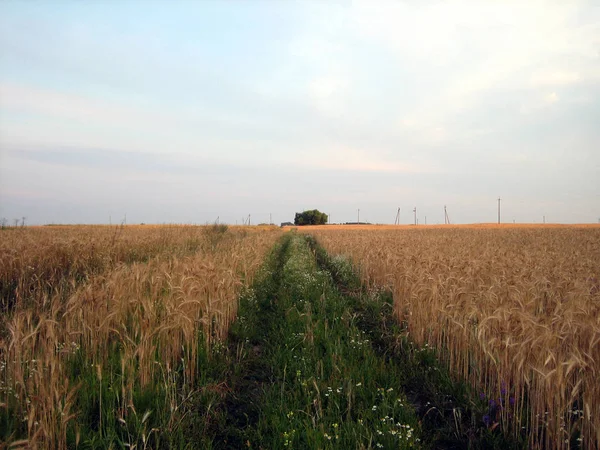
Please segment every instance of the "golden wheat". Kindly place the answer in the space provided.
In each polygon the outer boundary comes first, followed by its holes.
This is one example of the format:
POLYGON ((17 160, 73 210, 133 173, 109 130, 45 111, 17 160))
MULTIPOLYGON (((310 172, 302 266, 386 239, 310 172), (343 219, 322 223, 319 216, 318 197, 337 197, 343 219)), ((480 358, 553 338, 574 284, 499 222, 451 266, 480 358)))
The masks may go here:
POLYGON ((456 375, 509 407, 501 408, 502 425, 519 434, 525 426, 531 448, 568 448, 572 439, 579 439, 583 448, 598 448, 600 444, 600 253, 600 227, 547 227, 407 228, 397 229, 311 230, 330 253, 348 255, 359 270, 364 284, 392 288, 397 317, 407 323, 409 334, 417 343, 434 347, 456 375))
POLYGON ((35 302, 39 307, 55 290, 65 291, 69 284, 73 287, 90 276, 110 269, 121 263, 127 263, 146 260, 162 252, 177 253, 192 251, 199 245, 202 232, 198 227, 186 226, 166 226, 162 227, 142 226, 72 226, 54 226, 52 227, 29 227, 5 229, 0 234, 0 306, 5 312, 17 306, 25 299, 29 302, 35 302))
MULTIPOLYGON (((174 368, 183 366, 182 374, 184 389, 191 389, 202 367, 197 356, 199 339, 204 339, 208 346, 224 338, 237 312, 237 300, 241 287, 250 283, 265 254, 280 234, 273 229, 254 230, 234 229, 224 232, 207 227, 188 227, 171 231, 158 228, 134 229, 120 237, 119 250, 104 247, 113 237, 105 228, 59 229, 56 236, 48 229, 16 230, 23 236, 21 241, 2 241, 3 261, 8 263, 1 276, 10 281, 9 272, 20 281, 12 284, 20 298, 16 305, 4 315, 0 340, 0 404, 27 422, 27 445, 31 447, 66 448, 67 425, 78 416, 74 408, 79 386, 76 380, 69 379, 67 367, 76 352, 83 354, 87 364, 95 366, 100 380, 114 350, 119 348, 121 360, 121 383, 119 421, 136 409, 132 397, 134 382, 143 387, 153 382, 175 387, 174 368), (142 253, 149 261, 118 264, 123 258, 112 255, 114 251, 142 253), (61 278, 60 272, 69 274, 74 264, 79 264, 77 272, 85 274, 84 282, 61 278), (108 261, 97 267, 93 252, 100 252, 108 261), (52 243, 30 248, 45 237, 52 243), (193 252, 178 251, 194 241, 193 252), (22 253, 21 257, 10 249, 10 242, 22 253), (47 285, 53 283, 54 287, 48 295, 47 285), (64 247, 57 243, 64 239, 67 243, 64 247), (36 264, 32 270, 26 264, 36 264), (32 283, 31 276, 39 279, 32 283)), ((179 399, 173 392, 170 399, 172 415, 176 416, 179 399)))

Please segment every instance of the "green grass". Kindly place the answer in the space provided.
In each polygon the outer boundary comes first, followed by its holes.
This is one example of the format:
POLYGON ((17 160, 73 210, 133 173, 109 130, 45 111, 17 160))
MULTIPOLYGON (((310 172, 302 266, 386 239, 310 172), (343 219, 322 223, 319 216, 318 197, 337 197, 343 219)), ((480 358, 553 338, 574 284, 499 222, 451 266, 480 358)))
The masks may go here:
POLYGON ((288 233, 274 254, 268 268, 269 276, 264 278, 253 293, 242 300, 239 319, 232 329, 230 347, 242 356, 233 363, 228 382, 230 389, 220 408, 220 421, 213 431, 212 444, 215 448, 411 448, 420 445, 421 433, 415 411, 397 384, 400 368, 388 362, 376 353, 367 335, 358 327, 359 317, 350 305, 351 299, 340 293, 328 271, 319 269, 305 239, 294 233, 288 233))

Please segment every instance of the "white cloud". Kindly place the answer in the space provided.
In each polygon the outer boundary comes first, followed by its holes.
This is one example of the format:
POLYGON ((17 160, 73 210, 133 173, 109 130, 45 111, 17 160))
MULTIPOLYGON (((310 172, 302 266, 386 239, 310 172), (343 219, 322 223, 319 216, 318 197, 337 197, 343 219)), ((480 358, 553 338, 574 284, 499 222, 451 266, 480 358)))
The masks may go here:
POLYGON ((519 112, 524 115, 528 115, 536 113, 540 113, 553 107, 561 100, 560 96, 554 91, 550 92, 546 92, 542 94, 534 96, 528 99, 523 100, 520 107, 519 112))
POLYGON ((549 104, 551 104, 555 103, 559 101, 559 98, 556 92, 551 92, 544 97, 545 102, 549 104))
POLYGON ((3 138, 24 143, 36 143, 62 145, 79 145, 90 146, 91 139, 94 146, 118 147, 133 150, 139 150, 147 148, 156 139, 156 135, 151 138, 144 136, 144 131, 151 127, 156 133, 174 121, 167 115, 155 110, 146 110, 129 105, 84 95, 37 87, 23 84, 7 83, 0 83, 0 110, 5 117, 11 117, 14 113, 30 115, 29 120, 15 123, 0 123, 3 138))
MULTIPOLYGON (((436 129, 443 128, 449 129, 448 124, 455 116, 476 109, 484 97, 488 99, 493 92, 502 97, 508 91, 532 90, 531 95, 538 96, 536 89, 569 85, 586 80, 600 80, 600 22, 589 18, 588 23, 579 23, 583 12, 577 2, 563 3, 540 1, 494 1, 478 2, 465 0, 452 2, 413 2, 360 1, 353 4, 352 17, 358 33, 365 39, 375 42, 391 51, 401 67, 409 68, 415 75, 423 78, 420 101, 413 109, 400 115, 400 123, 421 131, 423 140, 428 141, 436 129)), ((449 138, 460 136, 463 130, 453 129, 445 135, 449 138)), ((559 98, 555 92, 556 97, 548 96, 547 101, 554 104, 559 98)))
POLYGON ((561 86, 573 84, 581 81, 582 79, 579 73, 571 71, 540 71, 532 74, 530 81, 533 87, 538 87, 561 86))
POLYGON ((343 77, 327 75, 316 78, 309 82, 308 91, 314 105, 320 112, 329 117, 337 117, 343 113, 344 109, 344 98, 349 86, 349 81, 343 77))
POLYGON ((196 154, 227 162, 234 156, 239 160, 253 161, 261 151, 266 155, 272 148, 263 142, 253 156, 247 149, 257 147, 255 140, 245 135, 254 133, 260 123, 261 117, 245 115, 237 111, 207 111, 201 104, 194 107, 182 105, 168 107, 156 103, 149 105, 136 104, 127 97, 115 100, 92 95, 38 87, 32 85, 4 82, 0 81, 0 125, 0 147, 33 145, 39 148, 65 147, 78 148, 102 148, 136 152, 196 154))
MULTIPOLYGON (((341 7, 331 2, 279 6, 276 15, 255 15, 256 26, 242 28, 229 35, 224 24, 215 24, 215 39, 199 41, 196 29, 162 29, 160 39, 145 31, 158 29, 152 16, 141 18, 139 35, 132 43, 120 29, 113 29, 108 45, 96 27, 92 33, 72 23, 86 23, 91 17, 83 7, 79 16, 43 15, 47 38, 73 28, 59 40, 35 39, 19 29, 31 29, 11 19, 9 58, 3 58, 9 69, 0 75, 0 151, 18 152, 29 144, 49 153, 64 148, 88 152, 87 159, 101 181, 105 172, 91 159, 92 147, 137 152, 134 158, 141 174, 130 174, 129 183, 150 183, 155 175, 144 172, 151 164, 138 153, 168 153, 169 168, 156 164, 149 169, 172 173, 164 185, 185 179, 203 201, 211 201, 215 182, 239 182, 247 199, 257 198, 259 184, 277 185, 269 177, 289 170, 299 177, 281 182, 305 202, 307 174, 319 179, 314 197, 320 200, 328 187, 328 173, 347 180, 353 194, 339 193, 340 204, 360 197, 371 203, 398 201, 391 187, 419 185, 410 202, 461 197, 471 211, 473 203, 498 194, 496 189, 528 190, 531 177, 553 180, 559 168, 571 167, 564 182, 583 187, 593 164, 565 165, 568 160, 597 160, 597 135, 593 121, 600 99, 600 10, 580 2, 499 0, 413 1, 359 0, 341 7), (215 174, 204 191, 195 184, 197 166, 215 174), (229 38, 256 43, 256 52, 227 43, 229 38), (278 15, 293 26, 283 30, 272 20, 278 15), (158 53, 136 48, 136 41, 151 49, 157 44, 158 53), (546 157, 556 168, 537 161, 546 157), (76 36, 74 46, 66 46, 76 36), (32 82, 43 78, 43 85, 32 82)), ((3 175, 12 171, 16 187, 28 174, 26 163, 3 159, 3 175)), ((231 195, 220 187, 224 208, 232 208, 231 195)), ((55 163, 39 164, 38 174, 57 169, 55 163)), ((549 182, 543 195, 555 195, 556 186, 549 182)), ((69 177, 54 174, 52 178, 71 183, 69 177)), ((597 184, 585 189, 597 195, 597 184)), ((179 188, 169 188, 170 194, 179 194, 179 188)), ((38 159, 49 162, 51 154, 38 159)), ((72 166, 67 173, 80 171, 72 166)))
POLYGON ((438 168, 431 164, 418 163, 411 161, 402 160, 398 158, 390 157, 383 157, 380 149, 374 148, 367 151, 355 148, 344 146, 337 146, 323 149, 322 149, 308 158, 304 155, 296 164, 302 166, 312 168, 364 172, 399 173, 435 173, 440 172, 438 168))

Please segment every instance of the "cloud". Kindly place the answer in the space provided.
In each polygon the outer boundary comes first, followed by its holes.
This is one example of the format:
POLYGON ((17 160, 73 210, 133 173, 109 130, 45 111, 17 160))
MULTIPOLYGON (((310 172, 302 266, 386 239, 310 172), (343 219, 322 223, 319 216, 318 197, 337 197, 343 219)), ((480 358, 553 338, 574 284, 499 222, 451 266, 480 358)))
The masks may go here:
POLYGON ((561 100, 559 96, 555 91, 551 91, 536 95, 523 100, 520 107, 519 112, 524 115, 539 114, 554 107, 561 100))
POLYGON ((152 206, 152 195, 169 211, 169 197, 186 212, 200 204, 232 209, 262 208, 260 201, 286 209, 293 203, 325 202, 378 204, 393 219, 399 197, 408 203, 438 203, 447 199, 485 204, 487 196, 530 194, 540 200, 557 194, 556 178, 561 176, 561 188, 598 196, 598 186, 590 175, 598 164, 598 132, 595 118, 600 114, 600 10, 587 2, 453 1, 358 1, 350 3, 283 3, 273 9, 258 2, 235 14, 229 4, 195 6, 194 16, 178 17, 167 7, 145 12, 132 25, 126 23, 135 9, 126 5, 110 11, 101 5, 67 7, 60 15, 44 5, 32 12, 15 3, 0 16, 0 158, 0 182, 13 188, 13 211, 20 208, 17 192, 28 192, 26 178, 36 178, 30 193, 42 190, 42 179, 56 198, 88 197, 108 204, 113 196, 131 204, 138 200, 152 206), (101 191, 105 179, 119 187, 101 191))
POLYGON ((67 119, 87 122, 92 121, 114 126, 127 124, 134 125, 148 122, 165 121, 168 117, 159 113, 146 111, 128 106, 122 103, 117 104, 89 96, 50 89, 46 89, 30 85, 2 82, 0 86, 0 105, 4 111, 13 110, 23 113, 38 115, 46 115, 67 119))
POLYGON ((427 142, 434 131, 444 127, 447 131, 445 140, 465 135, 461 129, 451 129, 448 125, 455 115, 478 109, 483 94, 491 92, 501 96, 508 92, 531 90, 525 97, 540 95, 537 90, 576 84, 585 80, 600 80, 600 21, 597 13, 578 3, 496 1, 482 2, 463 1, 453 2, 376 2, 360 1, 353 4, 351 15, 357 31, 362 37, 383 47, 406 69, 420 77, 421 96, 418 103, 410 110, 401 112, 399 122, 419 131, 423 142, 427 142))
POLYGON ((434 166, 410 161, 402 161, 397 158, 389 157, 385 158, 382 151, 377 149, 362 150, 357 148, 345 147, 338 146, 333 148, 321 149, 318 153, 318 158, 310 159, 303 158, 296 163, 305 167, 314 169, 359 172, 369 173, 410 174, 427 174, 438 173, 439 169, 434 166))
POLYGON ((46 88, 29 84, 8 82, 0 80, 0 148, 12 145, 32 145, 38 148, 63 147, 83 149, 98 148, 113 148, 139 153, 176 153, 199 154, 227 162, 234 154, 236 159, 248 162, 267 157, 272 161, 290 159, 280 151, 281 144, 295 136, 293 145, 299 145, 305 137, 298 134, 305 127, 317 128, 317 123, 311 116, 310 111, 298 105, 250 95, 240 99, 236 107, 222 111, 200 103, 169 105, 151 102, 141 103, 127 97, 106 98, 76 91, 46 88))
POLYGON ((543 87, 541 88, 559 86, 570 85, 581 81, 582 79, 579 73, 570 71, 540 71, 532 74, 531 79, 531 85, 534 87, 543 87))
POLYGON ((553 104, 557 102, 558 102, 559 98, 556 92, 551 92, 544 97, 545 102, 549 104, 553 104))
POLYGON ((349 86, 349 81, 343 77, 329 75, 316 78, 310 81, 308 88, 310 96, 316 108, 325 115, 331 117, 339 117, 344 111, 344 97, 347 93, 349 86))

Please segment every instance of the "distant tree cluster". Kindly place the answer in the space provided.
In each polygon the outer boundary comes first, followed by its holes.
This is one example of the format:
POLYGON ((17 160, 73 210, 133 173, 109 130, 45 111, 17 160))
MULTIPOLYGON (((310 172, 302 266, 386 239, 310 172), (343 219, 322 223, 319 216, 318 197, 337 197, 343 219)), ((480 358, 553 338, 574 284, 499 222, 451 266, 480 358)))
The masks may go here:
POLYGON ((295 215, 294 224, 299 226, 304 225, 322 225, 327 223, 327 215, 315 209, 313 210, 308 210, 301 213, 296 213, 295 215))

